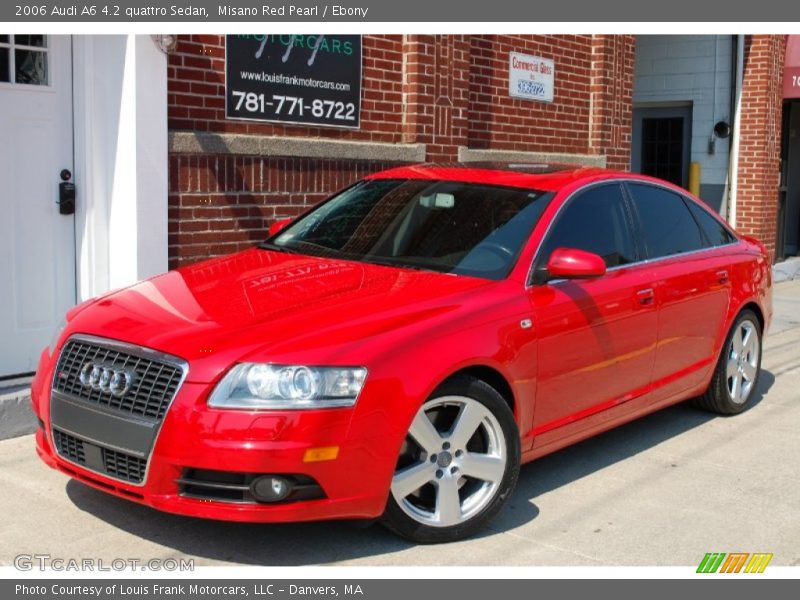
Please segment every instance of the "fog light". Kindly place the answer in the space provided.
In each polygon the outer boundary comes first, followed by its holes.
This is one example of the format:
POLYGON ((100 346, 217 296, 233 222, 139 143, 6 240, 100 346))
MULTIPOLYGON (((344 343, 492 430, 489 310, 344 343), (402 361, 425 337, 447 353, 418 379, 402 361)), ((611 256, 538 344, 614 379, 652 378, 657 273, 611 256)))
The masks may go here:
POLYGON ((250 487, 253 497, 260 502, 276 502, 286 499, 291 493, 294 485, 284 477, 267 475, 258 477, 252 481, 250 487))

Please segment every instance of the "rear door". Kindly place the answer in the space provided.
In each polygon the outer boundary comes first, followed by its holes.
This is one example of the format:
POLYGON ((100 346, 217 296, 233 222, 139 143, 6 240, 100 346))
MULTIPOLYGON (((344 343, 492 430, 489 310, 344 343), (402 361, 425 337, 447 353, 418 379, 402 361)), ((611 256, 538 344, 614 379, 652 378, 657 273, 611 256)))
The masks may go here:
POLYGON ((605 259, 608 271, 604 277, 581 280, 555 280, 531 287, 529 291, 534 313, 534 325, 538 343, 537 394, 533 430, 537 447, 594 426, 623 412, 633 410, 647 394, 654 359, 657 331, 657 317, 652 286, 638 263, 639 253, 632 233, 630 213, 619 182, 598 184, 578 192, 569 199, 555 219, 538 252, 535 268, 542 268, 555 248, 576 248, 597 253, 605 259))
MULTIPOLYGON (((716 249, 692 212, 703 210, 673 190, 645 182, 628 182, 626 186, 656 291, 659 309, 658 322, 658 340, 653 371, 653 401, 661 400, 695 386, 703 381, 716 362, 716 348, 730 298, 730 282, 729 259, 724 251, 716 249)), ((724 236, 725 228, 717 223, 722 230, 716 236, 724 236)))

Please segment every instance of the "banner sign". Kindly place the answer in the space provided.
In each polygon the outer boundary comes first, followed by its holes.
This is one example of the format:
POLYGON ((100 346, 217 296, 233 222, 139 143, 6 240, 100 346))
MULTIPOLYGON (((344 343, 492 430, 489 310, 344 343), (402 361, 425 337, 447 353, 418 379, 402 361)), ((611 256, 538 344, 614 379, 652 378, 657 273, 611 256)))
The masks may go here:
POLYGON ((513 97, 548 102, 552 102, 554 98, 555 65, 553 60, 519 53, 511 52, 509 56, 509 94, 513 97))
POLYGON ((282 35, 267 34, 263 35, 226 35, 226 114, 227 118, 301 124, 305 125, 356 128, 360 127, 362 65, 362 44, 360 35, 282 35))

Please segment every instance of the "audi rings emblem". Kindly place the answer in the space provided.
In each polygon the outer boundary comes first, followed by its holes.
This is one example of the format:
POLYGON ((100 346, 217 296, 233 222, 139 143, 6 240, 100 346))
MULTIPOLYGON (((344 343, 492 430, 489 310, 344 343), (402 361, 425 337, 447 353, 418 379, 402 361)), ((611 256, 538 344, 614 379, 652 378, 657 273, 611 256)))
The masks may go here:
POLYGON ((134 381, 134 371, 126 368, 117 368, 112 365, 99 363, 88 362, 81 368, 80 375, 80 381, 83 386, 87 388, 111 395, 118 398, 124 396, 130 389, 134 381))

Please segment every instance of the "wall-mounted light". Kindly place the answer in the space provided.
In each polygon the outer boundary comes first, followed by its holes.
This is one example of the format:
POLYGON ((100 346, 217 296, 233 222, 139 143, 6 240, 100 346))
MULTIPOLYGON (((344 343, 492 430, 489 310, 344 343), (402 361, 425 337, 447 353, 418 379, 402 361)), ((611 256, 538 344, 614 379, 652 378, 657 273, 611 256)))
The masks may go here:
POLYGON ((708 144, 708 154, 712 155, 715 154, 716 144, 716 138, 724 139, 729 137, 731 132, 731 126, 727 121, 721 120, 716 123, 713 128, 713 132, 710 136, 708 144))
POLYGON ((159 49, 166 54, 171 54, 175 49, 177 45, 177 35, 173 34, 164 34, 160 35, 152 35, 153 40, 159 49))
POLYGON ((731 133, 731 127, 729 123, 723 120, 717 122, 714 126, 714 133, 718 138, 724 139, 729 137, 731 133))

